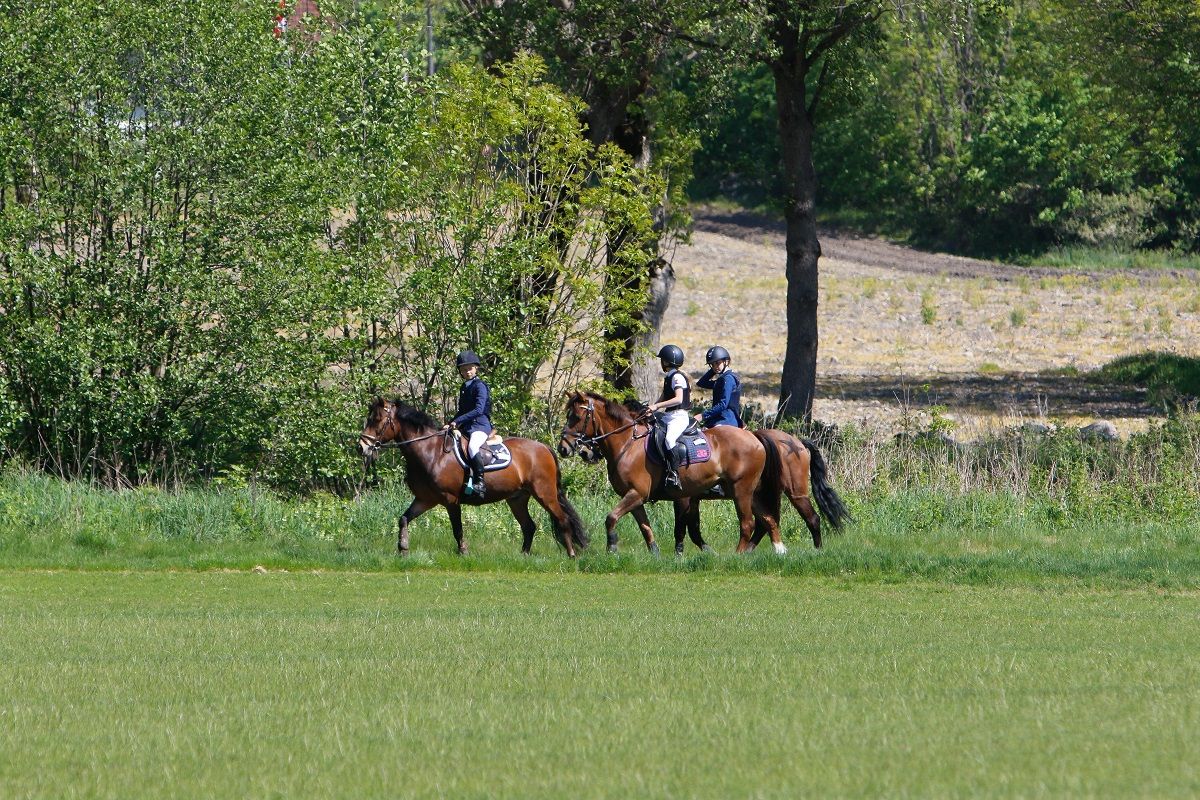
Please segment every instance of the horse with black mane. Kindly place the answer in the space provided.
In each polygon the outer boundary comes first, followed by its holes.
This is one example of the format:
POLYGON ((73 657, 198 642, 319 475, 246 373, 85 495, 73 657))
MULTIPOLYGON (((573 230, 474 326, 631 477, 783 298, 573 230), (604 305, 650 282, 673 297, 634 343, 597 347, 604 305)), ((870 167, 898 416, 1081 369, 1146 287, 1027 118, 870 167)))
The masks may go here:
POLYGON ((415 498, 399 519, 398 550, 401 555, 407 554, 409 547, 409 523, 426 511, 440 505, 446 507, 460 555, 469 552, 462 530, 461 504, 478 505, 504 500, 520 524, 523 536, 522 553, 530 553, 536 526, 529 513, 528 504, 531 497, 548 512, 553 523, 555 536, 571 558, 589 545, 589 536, 585 526, 563 492, 558 461, 553 451, 545 444, 525 438, 505 438, 503 443, 511 455, 511 463, 500 470, 485 472, 486 499, 464 492, 465 462, 453 452, 459 445, 450 431, 442 429, 431 416, 397 399, 376 398, 371 405, 359 442, 363 456, 369 464, 384 446, 396 446, 406 461, 405 481, 415 498))
MULTIPOLYGON (((816 548, 822 547, 821 517, 814 508, 813 500, 835 531, 840 531, 845 523, 853 521, 841 498, 828 483, 827 467, 817 444, 777 429, 761 429, 753 432, 766 449, 768 458, 760 491, 760 502, 777 522, 782 520, 781 499, 785 495, 805 523, 816 548)), ((699 502, 677 504, 675 510, 676 553, 681 555, 685 531, 697 545, 703 547, 703 540, 700 531, 699 502)), ((750 546, 755 547, 770 530, 763 520, 756 520, 755 531, 750 546)), ((778 542, 775 551, 782 553, 787 550, 778 542)))
POLYGON ((756 494, 767 459, 765 448, 753 434, 740 428, 721 426, 704 431, 711 453, 708 460, 679 468, 681 490, 672 491, 662 487, 663 465, 647 458, 647 448, 637 443, 651 433, 645 414, 632 411, 620 403, 594 393, 576 391, 567 395, 567 419, 559 444, 559 452, 563 457, 577 453, 588 463, 605 459, 610 483, 621 499, 605 520, 609 552, 617 550, 616 524, 627 513, 632 513, 639 524, 648 549, 657 555, 659 550, 643 504, 648 501, 663 499, 694 505, 693 499, 708 494, 719 485, 723 495, 734 501, 739 519, 740 537, 737 553, 750 549, 756 516, 761 517, 765 531, 778 541, 778 524, 769 514, 769 507, 756 494))

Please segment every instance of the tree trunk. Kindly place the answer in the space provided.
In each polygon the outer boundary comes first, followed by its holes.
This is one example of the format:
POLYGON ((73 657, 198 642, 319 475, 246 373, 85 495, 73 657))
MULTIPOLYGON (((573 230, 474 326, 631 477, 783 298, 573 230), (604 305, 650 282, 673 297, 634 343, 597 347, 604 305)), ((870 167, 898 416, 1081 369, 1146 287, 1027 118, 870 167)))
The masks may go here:
POLYGON ((780 418, 800 418, 807 422, 811 421, 815 390, 818 338, 818 263, 821 251, 817 233, 815 213, 816 176, 812 157, 813 123, 806 104, 806 75, 804 67, 780 60, 771 65, 775 81, 779 129, 785 181, 786 259, 787 292, 786 297, 787 342, 781 381, 779 414, 780 418))
MULTIPOLYGON (((604 375, 606 380, 618 389, 634 391, 640 398, 655 397, 660 389, 661 373, 656 361, 646 358, 645 351, 656 353, 659 347, 661 323, 668 306, 675 279, 672 265, 659 255, 645 264, 624 264, 612 256, 629 231, 619 231, 609 239, 609 276, 630 285, 642 282, 646 289, 646 302, 633 316, 634 325, 614 324, 605 335, 614 352, 605 360, 604 375)), ((652 160, 648 121, 639 114, 627 114, 623 123, 612 133, 612 140, 628 154, 639 168, 648 169, 652 160)), ((661 236, 661 225, 656 222, 654 236, 661 236)), ((659 247, 655 240, 651 252, 658 253, 659 247)), ((661 206, 655 218, 662 220, 661 206)), ((648 86, 648 77, 642 91, 648 86)))

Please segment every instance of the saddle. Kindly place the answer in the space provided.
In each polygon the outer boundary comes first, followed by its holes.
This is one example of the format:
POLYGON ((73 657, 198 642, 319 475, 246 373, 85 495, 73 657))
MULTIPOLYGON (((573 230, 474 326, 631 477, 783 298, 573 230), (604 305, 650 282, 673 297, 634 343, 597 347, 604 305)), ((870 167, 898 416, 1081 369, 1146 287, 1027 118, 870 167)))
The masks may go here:
MULTIPOLYGON (((692 464, 706 462, 711 458, 711 448, 698 423, 693 419, 679 437, 673 450, 677 467, 682 468, 692 464)), ((657 416, 651 434, 647 438, 646 451, 649 458, 659 464, 664 463, 666 451, 665 442, 666 427, 657 416)))
MULTIPOLYGON (((483 472, 498 471, 510 465, 512 461, 512 455, 510 450, 503 442, 503 438, 493 431, 480 450, 481 459, 484 463, 483 472)), ((468 473, 470 469, 467 450, 467 437, 458 434, 457 443, 453 449, 456 460, 468 473)))

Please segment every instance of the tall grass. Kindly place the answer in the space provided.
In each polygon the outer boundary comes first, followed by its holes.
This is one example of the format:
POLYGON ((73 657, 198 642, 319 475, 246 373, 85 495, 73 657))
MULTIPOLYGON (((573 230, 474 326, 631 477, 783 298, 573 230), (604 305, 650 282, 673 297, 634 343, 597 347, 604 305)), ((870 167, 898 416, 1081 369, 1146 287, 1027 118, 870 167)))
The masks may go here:
MULTIPOLYGON (((737 522, 729 502, 704 502, 701 522, 706 537, 722 556, 699 555, 689 543, 685 560, 650 558, 632 519, 619 525, 623 553, 616 557, 594 550, 576 562, 568 561, 550 535, 549 520, 541 514, 532 558, 520 557, 520 530, 504 504, 467 509, 464 516, 471 557, 457 558, 445 513, 437 509, 416 520, 412 535, 413 555, 404 561, 395 556, 396 519, 411 499, 402 484, 389 483, 351 499, 322 494, 286 498, 252 486, 112 491, 12 467, 0 475, 0 566, 101 569, 318 568, 368 570, 454 569, 462 571, 713 572, 848 576, 869 580, 921 578, 957 582, 1038 582, 1068 580, 1087 583, 1200 586, 1200 425, 1191 417, 1174 420, 1123 442, 1087 442, 1069 430, 1048 437, 1011 434, 969 444, 919 436, 896 439, 848 428, 822 440, 834 483, 858 521, 842 536, 826 537, 827 548, 813 552, 805 527, 794 513, 786 512, 783 532, 792 552, 784 558, 765 553, 733 558, 737 522)), ((595 536, 617 499, 607 486, 603 468, 564 461, 564 486, 595 536)), ((651 520, 661 545, 669 551, 673 521, 669 503, 650 506, 651 520)))
POLYGON ((1162 270, 1200 270, 1200 255, 1183 253, 1167 250, 1119 250, 1105 247, 1071 246, 1056 248, 1024 259, 1030 265, 1074 269, 1122 270, 1127 269, 1162 270))

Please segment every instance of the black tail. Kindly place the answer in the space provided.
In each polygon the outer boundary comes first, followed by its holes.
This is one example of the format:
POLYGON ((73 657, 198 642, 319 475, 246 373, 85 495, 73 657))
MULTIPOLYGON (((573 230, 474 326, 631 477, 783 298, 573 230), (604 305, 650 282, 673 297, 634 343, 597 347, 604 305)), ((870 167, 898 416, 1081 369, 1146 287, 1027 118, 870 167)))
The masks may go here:
POLYGON ((840 530, 846 522, 852 523, 853 519, 838 495, 827 482, 827 468, 824 460, 816 444, 806 439, 801 439, 803 443, 811 453, 810 472, 813 494, 818 508, 836 530, 840 530))
MULTIPOLYGON (((557 490, 557 498, 567 520, 572 538, 579 549, 586 549, 590 544, 590 536, 582 520, 575 509, 566 496, 562 486, 561 474, 561 466, 558 462, 557 455, 551 451, 555 458, 557 490)), ((560 544, 565 547, 566 543, 564 534, 556 520, 551 519, 555 537, 560 544)))
MULTIPOLYGON (((753 431, 755 435, 763 445, 766 452, 766 461, 755 496, 755 501, 778 521, 781 515, 782 473, 782 462, 775 440, 759 431, 753 431)), ((760 521, 756 520, 756 531, 761 528, 765 530, 760 521)))

